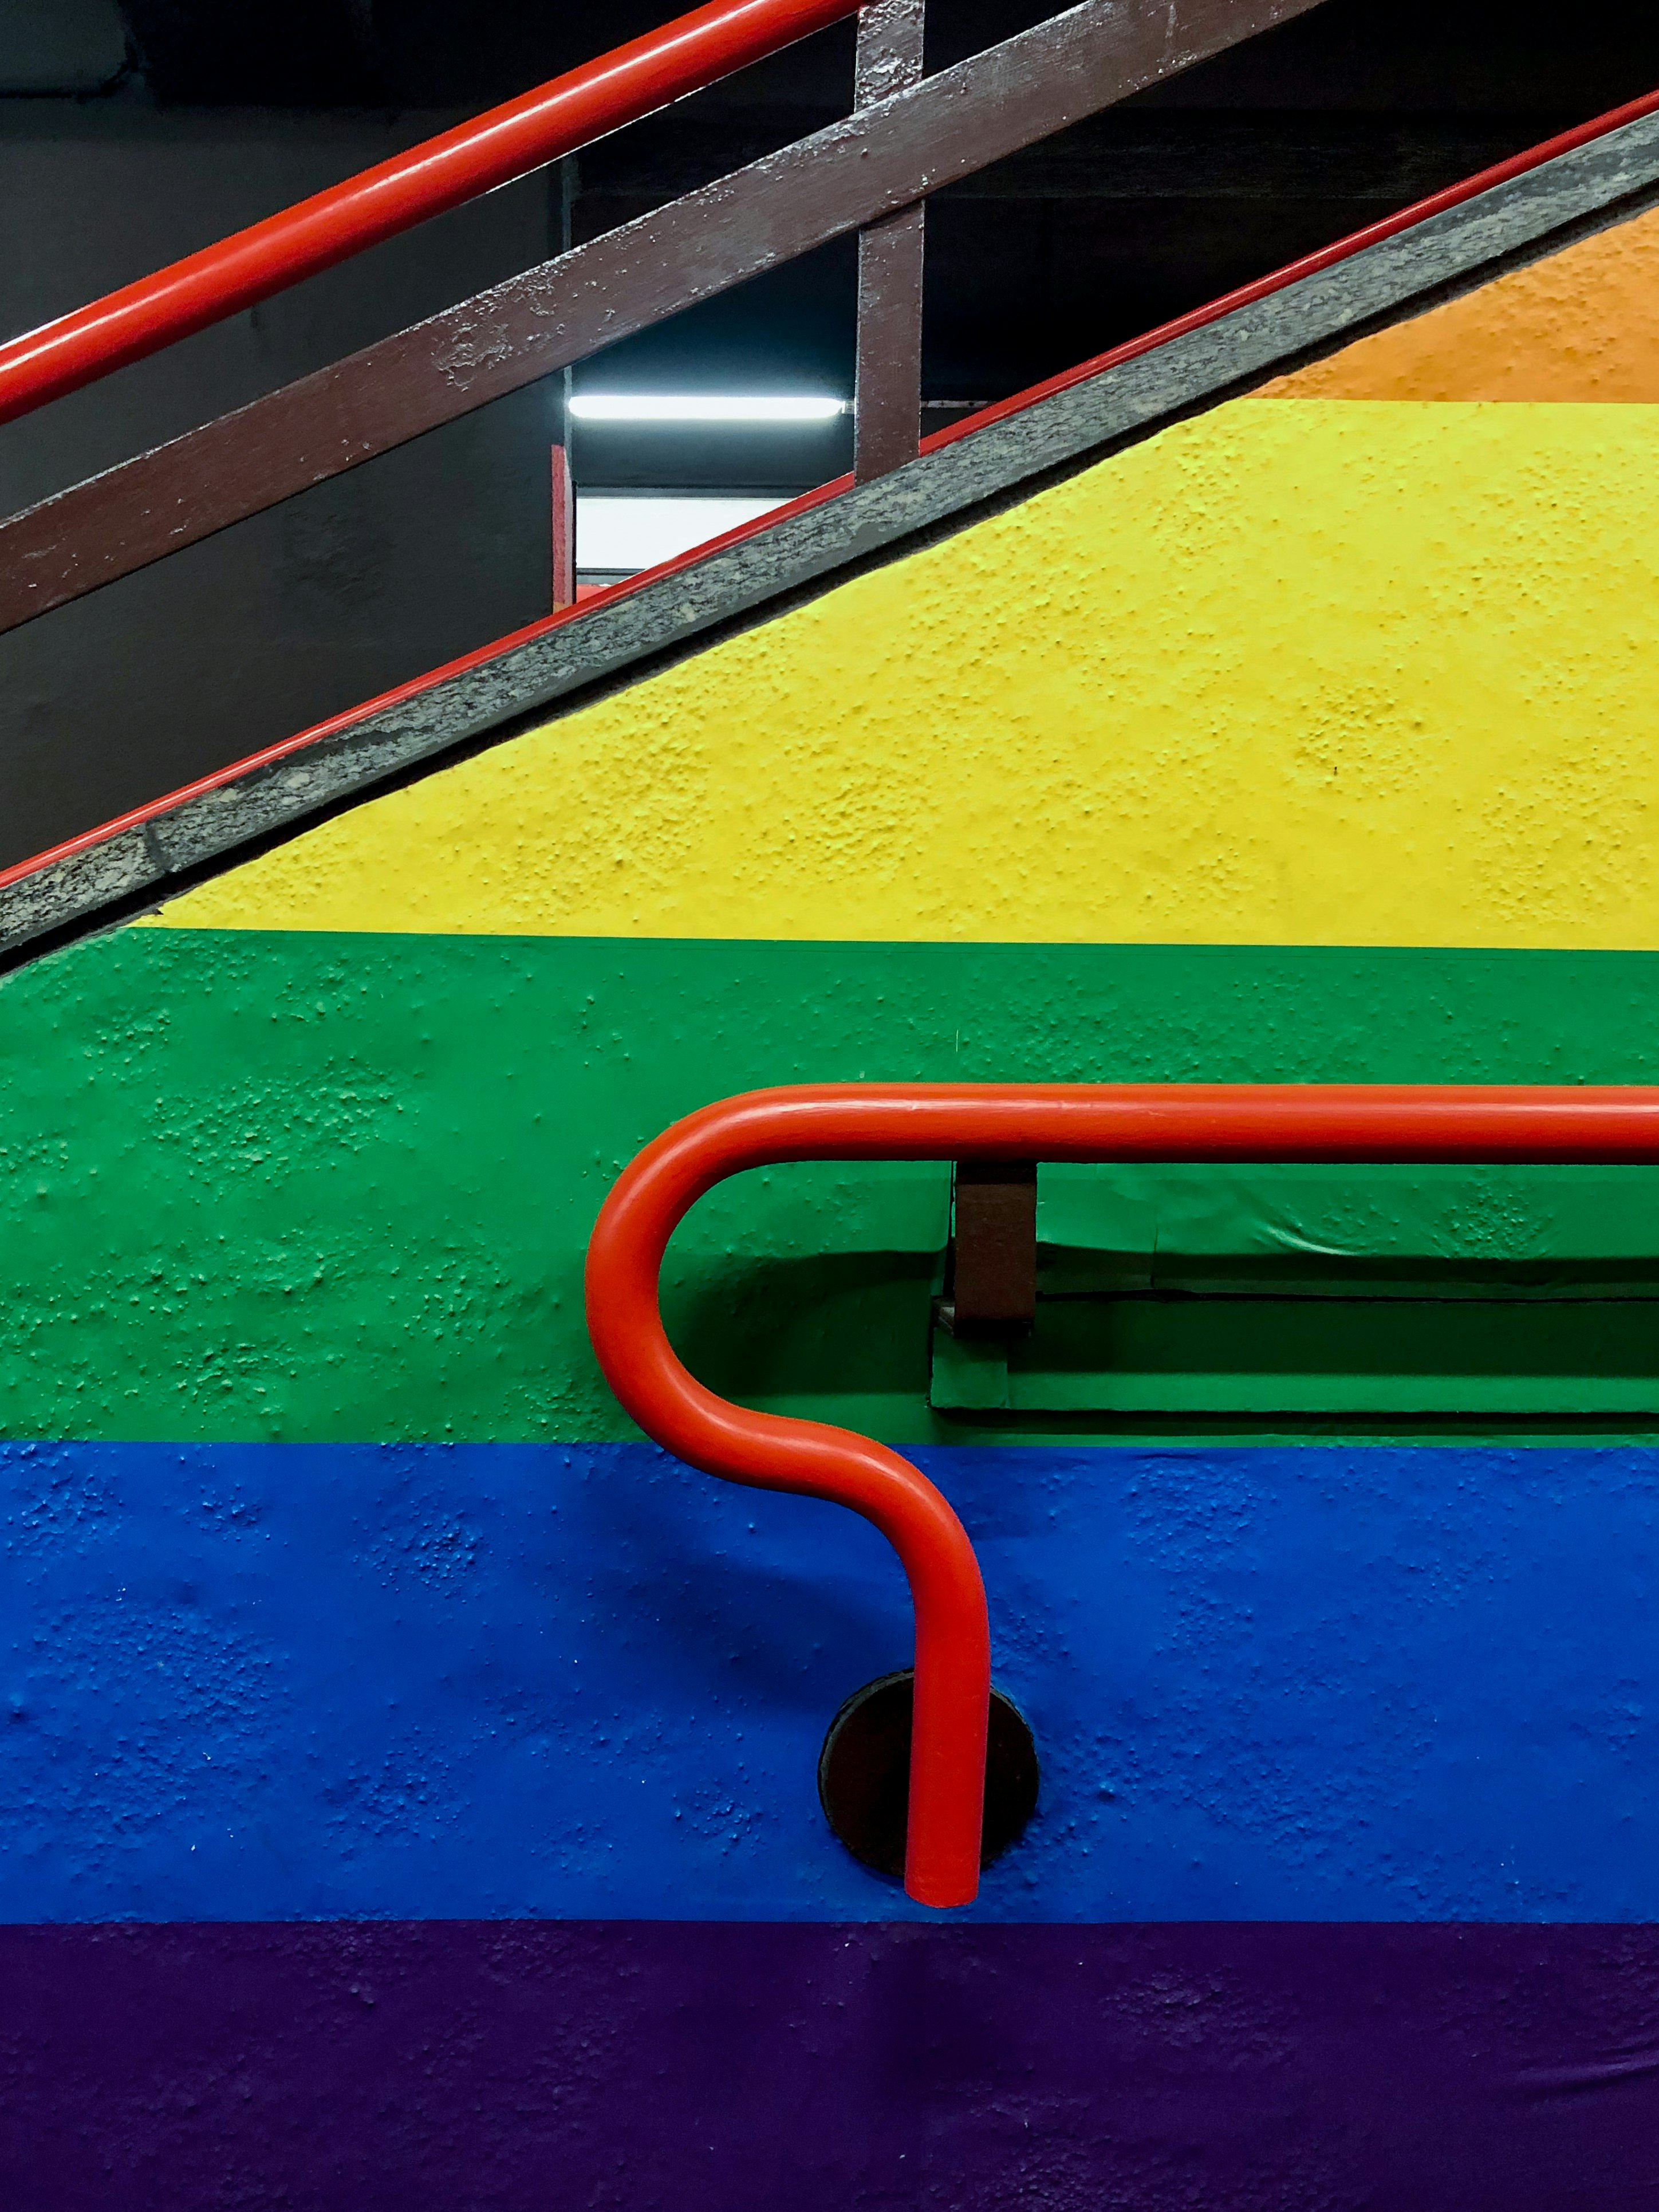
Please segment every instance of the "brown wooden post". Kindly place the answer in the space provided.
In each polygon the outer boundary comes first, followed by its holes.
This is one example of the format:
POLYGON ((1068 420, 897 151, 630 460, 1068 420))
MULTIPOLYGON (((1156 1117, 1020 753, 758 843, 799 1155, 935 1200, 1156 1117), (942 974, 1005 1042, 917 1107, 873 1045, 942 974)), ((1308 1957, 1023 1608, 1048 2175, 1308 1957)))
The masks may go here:
MULTIPOLYGON (((860 483, 878 477, 915 458, 919 447, 925 203, 919 202, 860 230, 859 246, 854 423, 854 478, 860 483)), ((925 0, 869 0, 858 20, 854 105, 860 109, 921 81, 925 0)))

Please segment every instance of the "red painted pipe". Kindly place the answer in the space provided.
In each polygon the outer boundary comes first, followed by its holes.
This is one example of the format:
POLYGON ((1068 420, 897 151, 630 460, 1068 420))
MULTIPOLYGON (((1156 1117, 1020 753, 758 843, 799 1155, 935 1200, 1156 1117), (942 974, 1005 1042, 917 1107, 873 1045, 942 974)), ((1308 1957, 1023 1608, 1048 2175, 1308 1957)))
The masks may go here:
POLYGON ((15 418, 451 208, 554 161, 596 139, 858 11, 860 0, 714 0, 653 33, 72 313, 0 347, 0 423, 15 418))
POLYGON ((696 1200, 720 1180, 747 1169, 797 1160, 1006 1158, 1090 1161, 1659 1164, 1659 1089, 1103 1085, 823 1085, 757 1091, 708 1106, 659 1135, 623 1173, 605 1203, 590 1243, 586 1271, 587 1323, 599 1362, 619 1401, 650 1437, 695 1466, 738 1482, 823 1497, 865 1514, 894 1544, 908 1576, 916 1616, 915 1696, 905 1882, 909 1895, 936 1907, 970 1903, 977 1891, 989 1676, 989 1636, 982 1583, 968 1537, 946 1501, 905 1459, 874 1442, 824 1425, 752 1412, 718 1398, 689 1375, 670 1346, 659 1310, 659 1269, 672 1232, 696 1200))

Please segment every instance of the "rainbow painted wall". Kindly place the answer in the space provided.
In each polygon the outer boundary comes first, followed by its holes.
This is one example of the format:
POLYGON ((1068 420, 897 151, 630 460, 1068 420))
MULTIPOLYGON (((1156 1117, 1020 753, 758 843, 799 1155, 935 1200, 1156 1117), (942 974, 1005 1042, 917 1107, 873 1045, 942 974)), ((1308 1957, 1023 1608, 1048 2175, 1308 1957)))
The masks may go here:
POLYGON ((580 1319, 584 1244, 609 1181, 645 1140, 702 1102, 770 1082, 875 1079, 1645 1082, 1659 1079, 1659 908, 1654 892, 1659 574, 1659 218, 1641 216, 1158 435, 1000 514, 287 843, 146 918, 26 966, 0 987, 0 1480, 4 1483, 0 2195, 15 2206, 779 2207, 1486 2208, 1645 2205, 1659 2185, 1659 1415, 1640 1306, 1659 1241, 1653 1177, 1338 1182, 1044 1178, 1045 1267, 1224 1249, 1268 1262, 1406 1243, 1434 1263, 1535 1268, 1568 1245, 1625 1293, 1577 1316, 1580 1374, 1512 1353, 1527 1314, 1493 1308, 1479 1409, 1386 1362, 1307 1400, 1146 1368, 1137 1392, 968 1402, 940 1377, 929 1318, 950 1213, 946 1169, 804 1167, 749 1177, 706 1200, 670 1254, 670 1322, 695 1370, 748 1403, 821 1415, 909 1449, 959 1507, 986 1569, 1000 1681, 1031 1719, 1044 1769, 1038 1818, 968 1912, 940 1921, 854 1864, 823 1822, 813 1775, 824 1726, 848 1692, 909 1656, 902 1578, 874 1532, 830 1506, 720 1487, 633 1433, 598 1376, 580 1319))

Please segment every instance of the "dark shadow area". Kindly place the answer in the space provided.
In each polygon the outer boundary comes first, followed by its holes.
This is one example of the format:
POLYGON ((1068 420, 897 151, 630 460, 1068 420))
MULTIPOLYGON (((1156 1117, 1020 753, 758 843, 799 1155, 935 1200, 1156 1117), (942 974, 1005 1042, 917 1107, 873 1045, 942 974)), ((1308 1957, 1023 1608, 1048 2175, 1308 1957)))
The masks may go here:
MULTIPOLYGON (((849 1697, 837 1712, 824 1741, 818 1767, 818 1797, 829 1825, 854 1857, 873 1872, 900 1881, 905 1866, 914 1705, 914 1671, 903 1670, 872 1681, 849 1697)), ((981 1866, 990 1867, 1019 1840, 1036 1808, 1040 1778, 1037 1754, 1030 1726, 1009 1698, 993 1688, 988 1731, 981 1866)))
POLYGON ((763 1259, 709 1255, 674 1268, 664 1282, 663 1313, 677 1352, 699 1380, 723 1396, 748 1404, 793 1397, 897 1395, 915 1401, 926 1395, 930 1295, 939 1261, 933 1254, 875 1251, 763 1259))

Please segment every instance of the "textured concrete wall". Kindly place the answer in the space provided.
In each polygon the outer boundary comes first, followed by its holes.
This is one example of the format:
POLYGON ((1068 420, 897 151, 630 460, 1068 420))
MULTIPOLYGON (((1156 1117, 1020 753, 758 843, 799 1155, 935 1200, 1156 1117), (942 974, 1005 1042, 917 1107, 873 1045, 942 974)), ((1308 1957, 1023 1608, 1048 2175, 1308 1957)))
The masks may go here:
POLYGON ((613 696, 300 839, 169 907, 172 926, 744 938, 1651 948, 1659 942, 1651 885, 1656 738, 1649 692, 1659 619, 1659 416, 1645 406, 1377 403, 1297 398, 1224 405, 990 520, 613 696))
POLYGON ((1650 405, 1659 400, 1659 214, 1650 210, 1432 311, 1393 325, 1316 364, 1264 387, 1274 395, 1381 400, 1544 402, 1650 405))
MULTIPOLYGON (((0 2121, 0 2170, 29 2203, 531 2204, 868 2205, 1538 2208, 1642 2203, 1651 2182, 1659 1680, 1650 1656, 1659 1463, 1647 1414, 1423 1422, 1405 1389, 1364 1419, 975 1414, 929 1404, 929 1320, 948 1207, 944 1170, 777 1170, 705 1204, 669 1254, 672 1326, 696 1370, 732 1395, 904 1443, 956 1500, 985 1561, 999 1675, 1032 1719, 1045 1775, 1036 1820, 960 1923, 932 1922, 842 1854, 812 1803, 816 1751, 839 1698, 907 1655, 902 1585, 874 1534, 830 1507, 719 1488, 632 1437, 592 1370, 577 1306, 581 1247, 617 1168, 669 1120, 714 1096, 791 1079, 1650 1081, 1659 957, 1649 888, 1655 623, 1651 410, 1563 393, 1343 398, 1365 348, 1295 395, 1241 401, 665 672, 325 826, 132 926, 35 963, 0 986, 0 1429, 7 1591, 0 2021, 22 2084, 0 2121)), ((1329 1260, 1399 1246, 1431 1263, 1529 1267, 1565 1249, 1636 1265, 1659 1190, 1638 1170, 1627 1208, 1488 1179, 1438 1192, 1233 1190, 1210 1234, 1329 1260)), ((1168 1252, 1195 1218, 1152 1176, 1128 1194, 1145 1253, 1168 1252)), ((1616 306, 1642 231, 1594 243, 1616 306)))

